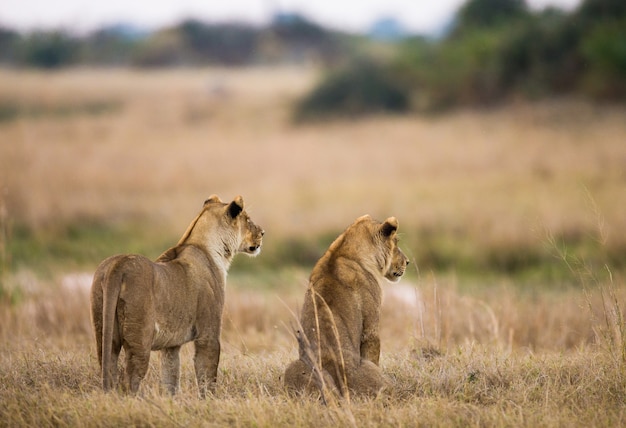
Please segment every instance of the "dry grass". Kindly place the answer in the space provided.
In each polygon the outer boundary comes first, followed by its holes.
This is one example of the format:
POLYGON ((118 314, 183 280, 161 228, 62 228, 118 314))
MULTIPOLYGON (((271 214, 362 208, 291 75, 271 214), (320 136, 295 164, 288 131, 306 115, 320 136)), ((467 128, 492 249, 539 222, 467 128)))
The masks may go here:
MULTIPOLYGON (((604 317, 616 308, 608 304, 604 307, 599 288, 585 293, 572 290, 555 295, 529 296, 506 285, 481 295, 461 293, 453 284, 441 284, 432 277, 417 288, 412 285, 391 285, 387 288, 382 321, 382 368, 390 383, 383 396, 375 400, 357 400, 325 406, 315 400, 290 398, 282 387, 280 376, 290 360, 296 356, 290 309, 297 309, 301 296, 296 293, 278 296, 244 289, 236 283, 229 287, 223 334, 223 349, 216 394, 204 401, 198 398, 193 372, 191 344, 183 347, 181 393, 172 399, 159 389, 159 354, 155 352, 139 398, 101 392, 94 344, 88 320, 87 276, 76 282, 70 277, 46 284, 34 280, 22 305, 2 307, 0 325, 0 418, 5 426, 109 426, 130 425, 153 426, 334 426, 338 425, 377 426, 542 426, 622 426, 626 421, 624 362, 614 335, 615 322, 606 323, 604 317)), ((625 298, 623 289, 609 288, 621 302, 625 298)))
POLYGON ((626 248, 625 215, 626 118, 624 107, 596 107, 572 101, 514 105, 487 112, 460 111, 445 117, 377 117, 355 122, 338 122, 295 127, 288 122, 290 103, 314 82, 315 71, 297 69, 209 70, 141 72, 118 70, 73 70, 54 73, 0 71, 0 105, 13 106, 18 116, 0 123, 0 426, 285 426, 383 426, 618 426, 626 424, 623 307, 626 296, 622 274, 584 263, 586 254, 577 259, 560 242, 566 238, 596 240, 601 248, 626 248), (52 271, 37 274, 37 259, 16 268, 9 265, 17 226, 42 232, 86 219, 107 224, 143 224, 151 234, 176 240, 205 198, 213 192, 225 198, 243 194, 254 219, 266 229, 266 252, 282 238, 312 236, 340 230, 366 211, 380 219, 395 214, 400 220, 405 252, 415 259, 432 238, 465 252, 480 254, 484 248, 513 252, 541 244, 578 278, 577 287, 562 288, 541 281, 526 288, 514 279, 470 278, 434 272, 422 262, 400 286, 389 285, 383 311, 382 367, 391 384, 382 399, 330 405, 287 397, 278 378, 296 353, 291 327, 304 293, 307 271, 282 269, 260 274, 240 272, 236 262, 229 280, 217 393, 206 401, 197 399, 189 345, 183 349, 182 393, 172 400, 159 391, 158 353, 154 358, 140 398, 101 393, 84 286, 96 262, 80 277, 69 259, 52 271), (86 108, 93 105, 115 106, 98 113, 86 108))
MULTIPOLYGON (((315 73, 302 69, 256 70, 209 70, 142 73, 116 70, 81 70, 49 74, 3 71, 0 75, 0 100, 51 105, 107 100, 121 104, 119 110, 97 115, 23 117, 0 125, 0 178, 10 217, 34 228, 85 217, 109 220, 134 218, 166 225, 164 232, 176 237, 207 195, 218 192, 224 199, 242 193, 270 237, 343 229, 351 220, 366 212, 379 217, 398 216, 402 227, 432 230, 462 231, 475 241, 504 245, 543 239, 545 228, 558 235, 594 231, 598 223, 590 207, 589 194, 613 232, 625 228, 622 206, 626 201, 623 166, 626 161, 626 125, 624 108, 595 107, 570 101, 518 106, 487 112, 462 111, 443 118, 381 117, 368 120, 295 127, 288 124, 290 103, 313 83, 315 73)), ((608 233, 608 244, 623 243, 623 234, 608 233)))

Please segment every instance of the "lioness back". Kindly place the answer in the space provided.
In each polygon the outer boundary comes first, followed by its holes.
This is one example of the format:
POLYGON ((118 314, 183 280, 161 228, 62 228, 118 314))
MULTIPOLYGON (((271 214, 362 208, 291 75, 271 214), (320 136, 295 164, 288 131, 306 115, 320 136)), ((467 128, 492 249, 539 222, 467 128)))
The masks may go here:
POLYGON ((323 385, 344 395, 351 389, 354 393, 376 395, 383 386, 383 377, 378 365, 380 353, 379 325, 382 295, 381 285, 384 278, 395 283, 404 273, 409 259, 399 250, 397 237, 398 221, 392 216, 381 224, 367 215, 359 218, 334 241, 312 270, 301 313, 300 323, 302 328, 299 349, 299 359, 290 364, 285 373, 285 385, 292 391, 319 391, 323 385), (319 372, 314 371, 314 366, 319 366, 319 372))

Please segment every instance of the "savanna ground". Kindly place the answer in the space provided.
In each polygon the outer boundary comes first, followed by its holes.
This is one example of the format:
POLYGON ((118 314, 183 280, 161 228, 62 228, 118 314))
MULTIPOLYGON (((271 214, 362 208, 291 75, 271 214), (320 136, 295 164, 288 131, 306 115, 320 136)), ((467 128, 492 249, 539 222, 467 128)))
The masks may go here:
POLYGON ((459 111, 440 116, 386 116, 294 126, 289 121, 292 102, 314 84, 316 73, 310 69, 216 69, 139 72, 119 70, 74 70, 51 73, 0 70, 0 426, 386 426, 617 426, 626 424, 626 353, 624 324, 626 224, 626 108, 567 100, 519 103, 488 111, 459 111), (214 193, 226 200, 242 193, 253 219, 266 230, 263 252, 257 259, 237 259, 230 270, 217 392, 206 400, 197 399, 190 344, 183 348, 181 393, 173 399, 159 391, 159 356, 155 353, 140 397, 102 393, 89 317, 88 291, 91 274, 101 259, 113 253, 138 252, 154 257, 176 242, 207 196, 214 193), (289 398, 279 380, 287 362, 296 357, 295 340, 291 334, 310 268, 333 237, 364 212, 381 219, 394 215, 400 220, 401 246, 413 262, 403 282, 386 286, 382 323, 382 367, 390 383, 385 395, 375 400, 354 399, 325 406, 316 400, 289 398))

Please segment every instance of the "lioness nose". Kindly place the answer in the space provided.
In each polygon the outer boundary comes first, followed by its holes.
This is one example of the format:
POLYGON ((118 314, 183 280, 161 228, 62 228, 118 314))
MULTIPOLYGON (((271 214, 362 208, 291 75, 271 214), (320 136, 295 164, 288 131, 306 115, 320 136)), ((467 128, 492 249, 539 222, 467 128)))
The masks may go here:
POLYGON ((260 234, 262 235, 260 236, 264 236, 265 232, 264 230, 261 230, 260 234))

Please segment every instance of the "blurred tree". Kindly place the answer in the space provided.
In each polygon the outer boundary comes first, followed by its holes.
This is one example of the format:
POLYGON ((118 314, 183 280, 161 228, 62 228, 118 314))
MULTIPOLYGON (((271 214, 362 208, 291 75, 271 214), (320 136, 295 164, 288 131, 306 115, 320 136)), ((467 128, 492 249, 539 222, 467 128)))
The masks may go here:
POLYGON ((141 35, 138 31, 129 26, 121 25, 113 25, 115 26, 101 28, 86 36, 83 42, 84 48, 81 57, 83 61, 91 64, 112 65, 122 65, 129 64, 133 55, 133 51, 145 37, 141 35))
POLYGON ((395 75, 393 69, 387 65, 378 63, 370 59, 361 58, 350 63, 345 67, 326 76, 321 83, 302 99, 296 106, 295 117, 296 121, 324 118, 334 115, 354 117, 372 113, 407 111, 410 106, 409 93, 401 84, 395 75))
POLYGON ((583 83, 583 89, 592 96, 604 99, 626 99, 626 19, 622 19, 595 26, 582 42, 581 49, 582 56, 588 65, 583 83))
POLYGON ((413 64, 412 83, 414 104, 419 108, 427 110, 440 110, 459 105, 487 105, 502 99, 506 90, 502 77, 502 66, 499 54, 506 40, 499 31, 477 29, 466 33, 462 39, 451 39, 440 42, 425 50, 421 46, 422 55, 414 56, 417 62, 413 64))
POLYGON ((575 90, 581 71, 585 67, 576 51, 580 40, 580 31, 568 18, 567 14, 555 9, 546 10, 510 28, 504 36, 506 40, 499 52, 503 84, 512 92, 516 92, 533 97, 564 92, 575 90))
POLYGON ((608 20, 617 20, 626 17, 626 1, 622 0, 583 0, 583 1, 575 13, 575 17, 583 21, 586 25, 598 23, 598 22, 608 20))
POLYGON ((327 64, 334 62, 344 50, 341 45, 341 34, 330 31, 298 14, 290 13, 279 13, 274 16, 270 25, 264 33, 263 42, 263 48, 266 52, 271 51, 273 59, 283 62, 298 63, 317 61, 327 64))
POLYGON ((286 13, 282 13, 274 16, 270 29, 282 39, 310 43, 317 43, 321 41, 327 36, 327 32, 320 26, 297 14, 286 13))
POLYGON ((18 49, 18 54, 21 58, 24 65, 43 68, 56 68, 69 65, 73 63, 77 60, 80 46, 79 41, 75 38, 62 31, 47 31, 45 32, 34 32, 23 39, 18 49))
POLYGON ((177 28, 193 57, 194 62, 203 63, 216 63, 230 65, 237 65, 248 64, 254 61, 257 52, 259 31, 250 25, 237 23, 215 24, 206 24, 196 20, 188 20, 180 24, 177 28))
POLYGON ((18 33, 12 30, 5 28, 0 27, 0 62, 9 63, 15 61, 17 47, 20 37, 18 33))
POLYGON ((457 36, 471 29, 493 27, 502 25, 509 22, 528 16, 528 8, 525 0, 468 0, 459 10, 456 15, 456 24, 451 36, 457 36))
POLYGON ((169 30, 165 30, 154 34, 149 38, 138 44, 137 49, 134 50, 132 58, 132 64, 141 67, 158 67, 179 65, 184 62, 185 54, 185 45, 181 36, 177 31, 169 30))
POLYGON ((590 95, 595 98, 608 99, 626 99, 626 0, 584 0, 569 20, 579 29, 580 39, 576 52, 585 66, 581 74, 580 88, 582 92, 590 95))

